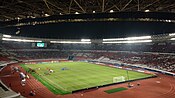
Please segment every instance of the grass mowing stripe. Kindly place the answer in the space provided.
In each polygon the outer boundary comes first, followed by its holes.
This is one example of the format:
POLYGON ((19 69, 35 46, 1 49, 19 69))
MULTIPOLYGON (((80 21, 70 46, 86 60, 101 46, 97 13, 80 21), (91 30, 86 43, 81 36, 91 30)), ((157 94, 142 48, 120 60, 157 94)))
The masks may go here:
POLYGON ((53 85, 66 91, 66 89, 59 85, 55 83, 46 77, 42 76, 42 78, 46 79, 48 81, 52 83, 50 84, 54 84, 53 85))
POLYGON ((109 94, 122 91, 127 90, 127 88, 119 87, 121 88, 116 88, 108 90, 104 91, 109 94))
MULTIPOLYGON (((50 84, 42 78, 35 73, 31 73, 32 75, 33 76, 44 85, 51 91, 55 94, 64 94, 62 95, 67 94, 72 93, 70 92, 66 92, 61 90, 50 84)), ((29 70, 28 67, 27 67, 23 64, 20 65, 26 70, 29 70)))
POLYGON ((44 85, 51 91, 55 94, 69 94, 71 92, 67 92, 59 89, 54 86, 47 81, 46 81, 42 78, 36 74, 33 73, 32 75, 39 81, 44 85))

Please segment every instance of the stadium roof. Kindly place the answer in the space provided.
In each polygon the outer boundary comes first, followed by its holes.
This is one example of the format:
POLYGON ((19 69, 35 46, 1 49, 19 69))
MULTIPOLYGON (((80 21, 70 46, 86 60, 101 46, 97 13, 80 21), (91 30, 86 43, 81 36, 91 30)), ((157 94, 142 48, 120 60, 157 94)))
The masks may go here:
POLYGON ((118 37, 141 36, 154 35, 175 32, 175 4, 174 0, 0 0, 0 33, 4 34, 15 35, 26 37, 49 38, 73 39, 80 38, 88 38, 97 39, 118 37))
POLYGON ((17 19, 20 18, 20 19, 31 18, 37 18, 50 16, 55 15, 75 14, 88 13, 86 14, 95 13, 101 13, 120 12, 134 12, 138 11, 145 12, 170 12, 175 13, 175 4, 174 0, 0 0, 0 19, 1 21, 17 19))

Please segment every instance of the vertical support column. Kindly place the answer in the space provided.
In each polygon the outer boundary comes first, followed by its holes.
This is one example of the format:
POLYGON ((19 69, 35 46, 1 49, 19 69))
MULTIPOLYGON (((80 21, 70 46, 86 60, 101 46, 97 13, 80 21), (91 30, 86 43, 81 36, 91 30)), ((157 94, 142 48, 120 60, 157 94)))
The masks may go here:
POLYGON ((104 12, 105 0, 103 0, 102 3, 102 12, 104 12))
POLYGON ((140 2, 141 1, 137 0, 138 4, 138 7, 137 11, 140 11, 140 2))

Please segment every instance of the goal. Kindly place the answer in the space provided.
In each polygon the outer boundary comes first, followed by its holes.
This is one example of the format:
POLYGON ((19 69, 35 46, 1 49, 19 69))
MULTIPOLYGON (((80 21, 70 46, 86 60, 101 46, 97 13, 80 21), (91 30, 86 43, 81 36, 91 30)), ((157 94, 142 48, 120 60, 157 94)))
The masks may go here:
POLYGON ((119 76, 117 77, 113 77, 113 83, 121 82, 125 81, 125 77, 123 76, 119 76))

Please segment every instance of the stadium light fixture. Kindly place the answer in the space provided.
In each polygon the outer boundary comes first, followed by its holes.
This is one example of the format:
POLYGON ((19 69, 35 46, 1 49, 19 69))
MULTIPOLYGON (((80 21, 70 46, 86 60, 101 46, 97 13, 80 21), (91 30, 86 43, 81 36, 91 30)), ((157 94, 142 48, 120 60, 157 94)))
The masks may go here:
POLYGON ((91 41, 91 39, 81 39, 82 42, 87 42, 91 41))
POLYGON ((75 14, 79 14, 79 12, 75 12, 75 14))
POLYGON ((10 38, 12 36, 10 35, 3 35, 3 37, 10 38))
POLYGON ((111 41, 122 40, 126 40, 123 38, 111 38, 109 39, 103 39, 103 41, 111 41))
POLYGON ((115 10, 110 10, 110 13, 113 13, 114 11, 115 10))
POLYGON ((6 41, 10 41, 23 42, 43 42, 39 40, 33 40, 21 39, 12 39, 6 38, 2 38, 2 40, 6 41))
POLYGON ((171 33, 171 34, 168 35, 170 36, 175 36, 175 33, 171 33))
POLYGON ((59 43, 72 44, 91 44, 91 42, 84 42, 72 41, 50 41, 50 43, 59 43))
POLYGON ((47 14, 43 14, 47 17, 50 16, 50 15, 46 13, 47 14))
POLYGON ((101 42, 104 43, 141 43, 152 42, 152 40, 139 40, 135 41, 119 41, 107 42, 101 42))
POLYGON ((151 11, 147 9, 146 11, 145 9, 145 12, 149 12, 151 11))
POLYGON ((128 40, 135 40, 146 39, 150 39, 152 37, 150 36, 141 36, 139 37, 129 37, 125 39, 128 40))
POLYGON ((133 37, 121 38, 115 38, 107 39, 103 39, 103 41, 113 41, 122 40, 120 41, 125 40, 140 40, 147 39, 151 39, 151 36, 141 36, 139 37, 133 37))
POLYGON ((175 38, 171 38, 170 40, 175 40, 175 38))

